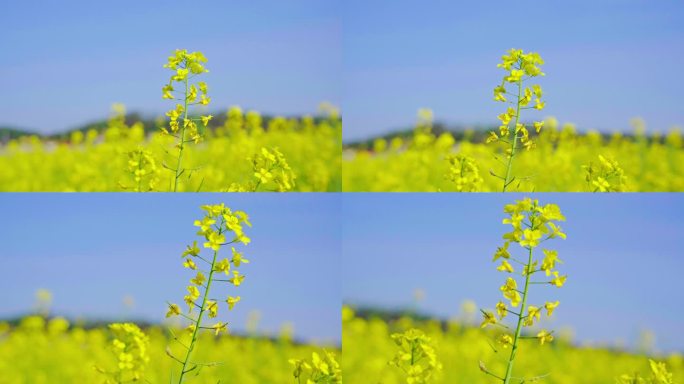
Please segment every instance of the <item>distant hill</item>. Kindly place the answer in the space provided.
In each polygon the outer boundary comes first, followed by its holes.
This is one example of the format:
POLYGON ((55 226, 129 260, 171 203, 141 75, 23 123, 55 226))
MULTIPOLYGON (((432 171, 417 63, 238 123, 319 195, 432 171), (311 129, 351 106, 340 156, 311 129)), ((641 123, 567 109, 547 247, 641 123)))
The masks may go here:
MULTIPOLYGON (((450 133, 456 141, 461 141, 467 138, 470 142, 479 143, 485 142, 491 130, 498 132, 499 127, 492 125, 480 125, 472 126, 448 125, 438 122, 433 124, 432 133, 438 136, 446 132, 450 133)), ((407 127, 398 129, 389 133, 372 137, 365 139, 349 141, 343 144, 345 149, 364 150, 372 150, 374 141, 381 139, 388 141, 397 138, 408 139, 413 137, 415 127, 407 127)), ((632 139, 635 135, 631 132, 622 132, 623 137, 632 139)), ((614 134, 602 132, 601 135, 604 140, 608 139, 614 134)), ((531 137, 535 135, 535 132, 530 132, 531 137)), ((579 135, 586 133, 579 131, 579 135)), ((653 140, 650 136, 648 140, 653 140)), ((663 140, 662 136, 659 140, 663 140)))
MULTIPOLYGON (((104 130, 107 126, 107 118, 95 121, 77 126, 59 133, 47 134, 43 134, 33 131, 16 127, 0 127, 0 143, 4 143, 12 139, 27 136, 35 135, 43 139, 54 140, 67 140, 73 132, 78 131, 86 132, 92 128, 99 132, 104 130)), ((143 116, 138 113, 128 113, 125 119, 127 126, 137 122, 141 122, 146 133, 152 132, 157 130, 156 117, 143 116)), ((215 114, 210 123, 210 127, 216 127, 224 125, 227 118, 226 112, 222 111, 215 114)), ((262 125, 267 128, 269 121, 277 116, 274 115, 261 115, 262 119, 262 125)), ((314 116, 314 121, 317 123, 325 119, 320 116, 314 116)), ((304 116, 282 116, 286 118, 301 118, 304 116)))
MULTIPOLYGON (((485 140, 488 135, 488 130, 498 129, 498 127, 482 125, 483 126, 449 126, 439 122, 433 124, 432 131, 437 137, 443 133, 448 132, 458 141, 463 140, 467 135, 469 139, 474 142, 480 142, 485 140)), ((413 137, 415 127, 401 128, 386 134, 380 135, 365 139, 352 141, 343 144, 345 148, 361 150, 373 149, 373 142, 379 139, 390 140, 394 138, 398 138, 407 139, 413 137)))
MULTIPOLYGON (((77 326, 85 330, 106 329, 109 324, 126 321, 134 323, 144 330, 153 327, 166 327, 166 325, 142 320, 128 319, 124 320, 120 319, 105 319, 89 320, 67 319, 71 327, 77 326)), ((231 331, 229 337, 248 339, 258 341, 267 341, 271 343, 276 343, 281 339, 277 336, 264 333, 254 334, 250 334, 247 332, 231 331)), ((21 324, 22 320, 29 316, 28 314, 23 316, 18 316, 6 319, 0 319, 0 322, 7 322, 11 327, 16 328, 21 324)), ((302 339, 296 338, 291 341, 294 345, 310 345, 309 341, 302 339)), ((49 317, 44 320, 49 321, 55 317, 49 317)), ((223 337, 228 337, 224 335, 223 337)))

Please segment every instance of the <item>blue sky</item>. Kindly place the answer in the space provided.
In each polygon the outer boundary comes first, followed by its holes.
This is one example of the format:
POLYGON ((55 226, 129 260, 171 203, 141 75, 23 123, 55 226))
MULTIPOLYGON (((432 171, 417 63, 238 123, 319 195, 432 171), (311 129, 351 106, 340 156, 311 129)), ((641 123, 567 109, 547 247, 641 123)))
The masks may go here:
POLYGON ((339 214, 341 195, 333 194, 51 194, 8 194, 0 198, 0 232, 2 236, 0 279, 0 318, 25 313, 32 309, 35 291, 42 287, 54 293, 53 314, 75 317, 118 319, 144 319, 158 323, 164 318, 166 301, 181 302, 191 273, 182 267, 181 253, 197 236, 193 221, 203 216, 199 205, 223 202, 233 209, 245 210, 250 216, 254 228, 247 230, 253 242, 242 249, 251 263, 242 268, 247 280, 237 289, 220 289, 220 296, 238 293, 243 299, 231 313, 224 309, 223 315, 235 330, 244 330, 249 312, 257 310, 261 313, 260 331, 276 333, 284 323, 293 323, 296 336, 301 339, 340 342, 340 297, 339 256, 341 251, 339 214), (135 305, 130 311, 122 304, 125 296, 134 297, 135 305))
POLYGON ((224 111, 233 104, 271 114, 292 114, 315 113, 321 101, 340 103, 341 42, 338 1, 303 0, 209 1, 194 3, 171 1, 141 1, 96 2, 79 0, 66 2, 44 1, 7 3, 0 15, 3 32, 0 48, 5 53, 0 64, 3 91, 0 95, 0 124, 26 128, 42 132, 55 132, 107 116, 113 102, 123 102, 132 111, 138 111, 155 116, 169 109, 169 101, 161 99, 161 87, 169 78, 168 70, 161 68, 168 56, 177 48, 202 51, 208 59, 206 80, 212 99, 211 111, 224 111))
POLYGON ((348 0, 342 8, 344 67, 343 88, 344 140, 360 139, 414 124, 417 108, 432 107, 437 120, 453 124, 494 124, 503 104, 493 101, 492 88, 501 81, 503 71, 496 67, 502 54, 511 47, 539 52, 546 61, 544 69, 548 76, 539 81, 545 91, 547 108, 543 111, 527 114, 533 118, 554 115, 562 122, 574 122, 581 129, 597 129, 607 131, 631 129, 628 123, 631 117, 642 116, 651 130, 664 131, 675 125, 684 125, 684 96, 681 69, 684 65, 684 23, 684 3, 677 0, 650 1, 646 0, 560 1, 489 1, 485 2, 396 0, 391 2, 348 0))
MULTIPOLYGON (((681 249, 681 235, 684 231, 684 197, 680 194, 538 194, 541 203, 557 203, 568 220, 562 226, 568 236, 567 240, 552 240, 545 246, 557 249, 563 262, 559 269, 570 276, 564 288, 533 286, 532 303, 558 299, 561 303, 548 326, 554 329, 573 328, 579 342, 614 343, 620 339, 633 347, 643 329, 655 331, 657 348, 662 351, 684 351, 684 336, 680 330, 684 309, 681 305, 681 279, 684 266, 681 249)), ((422 311, 444 318, 458 315, 463 300, 472 299, 481 307, 492 308, 500 298, 499 288, 504 274, 495 270, 497 265, 491 262, 493 253, 509 227, 501 224, 503 206, 524 195, 516 194, 344 194, 342 211, 343 231, 342 295, 345 302, 389 308, 413 306, 413 290, 424 289, 427 298, 417 306, 422 311)))

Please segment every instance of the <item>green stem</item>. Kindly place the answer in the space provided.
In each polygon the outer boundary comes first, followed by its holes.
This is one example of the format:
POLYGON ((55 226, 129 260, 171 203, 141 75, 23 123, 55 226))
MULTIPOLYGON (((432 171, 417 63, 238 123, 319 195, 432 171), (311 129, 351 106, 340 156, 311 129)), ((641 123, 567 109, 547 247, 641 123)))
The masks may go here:
POLYGON ((208 278, 206 287, 204 293, 202 304, 200 310, 195 326, 192 337, 191 342, 189 346, 183 363, 183 366, 178 383, 181 384, 183 381, 183 377, 186 372, 186 368, 190 360, 190 357, 194 347, 201 324, 202 318, 206 308, 206 303, 208 299, 209 294, 211 285, 213 280, 214 268, 218 253, 218 251, 214 251, 214 253, 208 278))
POLYGON ((507 166, 506 175, 503 186, 503 192, 506 192, 506 190, 511 181, 510 181, 512 166, 513 157, 515 156, 517 147, 517 142, 518 136, 516 131, 519 120, 520 112, 520 100, 522 96, 522 77, 518 82, 518 96, 516 112, 516 116, 515 123, 511 132, 513 137, 511 143, 511 152, 509 155, 507 166))
MULTIPOLYGON (((503 382, 505 384, 509 384, 512 377, 513 365, 517 350, 523 323, 524 313, 526 305, 528 293, 530 274, 526 275, 525 283, 521 305, 521 309, 518 315, 518 319, 515 333, 510 356, 508 362, 506 373, 503 382)), ((528 267, 532 262, 532 247, 529 248, 528 267)))
POLYGON ((186 76, 184 83, 185 84, 184 105, 184 113, 181 131, 180 141, 179 148, 179 152, 177 164, 175 171, 174 185, 173 192, 177 192, 178 180, 180 176, 182 161, 183 151, 185 143, 185 121, 187 120, 188 110, 187 112, 188 102, 188 77, 186 76))

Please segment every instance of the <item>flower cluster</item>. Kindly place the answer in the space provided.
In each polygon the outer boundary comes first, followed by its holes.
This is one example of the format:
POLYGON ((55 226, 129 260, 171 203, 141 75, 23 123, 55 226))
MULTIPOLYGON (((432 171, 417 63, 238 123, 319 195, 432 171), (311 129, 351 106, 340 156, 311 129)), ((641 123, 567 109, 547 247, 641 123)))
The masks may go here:
POLYGON ((134 182, 134 186, 130 187, 122 183, 119 185, 124 189, 131 189, 136 192, 143 192, 154 191, 156 187, 158 170, 155 160, 150 151, 147 150, 139 146, 138 148, 128 152, 128 160, 127 169, 134 182))
POLYGON ((632 375, 626 374, 620 376, 617 380, 617 384, 674 384, 673 374, 668 371, 665 363, 656 361, 649 359, 649 363, 651 371, 651 376, 643 378, 636 374, 632 375))
POLYGON ((110 377, 104 383, 122 383, 141 380, 143 376, 145 368, 149 360, 148 348, 150 343, 149 339, 136 324, 130 323, 113 323, 108 326, 114 336, 111 344, 114 352, 117 358, 117 363, 116 368, 112 371, 107 371, 96 367, 98 371, 110 377))
POLYGON ((607 158, 601 155, 597 155, 600 163, 596 164, 592 162, 582 167, 585 171, 585 179, 589 186, 592 192, 617 192, 624 191, 626 182, 626 178, 624 171, 614 159, 607 158))
MULTIPOLYGON (((511 377, 512 365, 519 340, 524 337, 520 335, 522 327, 531 327, 541 320, 543 312, 550 317, 559 305, 559 301, 548 301, 541 305, 528 305, 529 287, 534 284, 550 285, 562 288, 568 277, 560 274, 556 267, 561 261, 556 250, 542 248, 543 257, 535 258, 534 251, 547 241, 556 238, 565 239, 566 235, 557 223, 566 219, 556 204, 540 205, 538 201, 527 198, 505 206, 504 211, 508 216, 503 220, 503 224, 511 225, 512 230, 503 236, 504 242, 494 253, 493 260, 499 264, 496 269, 508 275, 500 289, 504 299, 497 303, 495 311, 482 310, 483 315, 482 328, 491 325, 497 325, 511 313, 517 321, 514 336, 507 333, 499 335, 498 342, 505 348, 512 347, 504 383, 508 383, 511 377), (511 254, 510 244, 517 244, 525 250, 526 256, 521 259, 511 254), (532 277, 542 273, 546 276, 546 281, 531 281, 532 277), (516 275, 521 277, 524 282, 519 285, 516 275)), ((553 334, 542 328, 535 337, 542 345, 553 340, 553 334)))
POLYGON ((208 71, 204 66, 207 61, 206 57, 200 52, 194 52, 190 53, 186 50, 176 50, 174 54, 168 58, 168 62, 163 66, 174 72, 168 83, 162 87, 162 98, 179 101, 175 107, 165 114, 169 119, 169 129, 162 127, 162 132, 179 140, 175 146, 178 150, 177 163, 176 168, 168 168, 175 172, 174 191, 176 191, 178 179, 183 172, 182 163, 182 155, 185 144, 190 142, 199 143, 202 138, 202 133, 197 124, 201 122, 204 131, 213 116, 209 115, 194 118, 189 115, 189 107, 196 105, 208 105, 211 100, 207 95, 208 87, 205 82, 200 81, 195 84, 189 80, 208 71), (172 93, 176 90, 173 85, 181 87, 182 95, 177 97, 172 93))
POLYGON ((260 152, 256 153, 248 159, 252 165, 252 169, 254 180, 245 184, 232 183, 228 189, 228 192, 256 192, 261 188, 268 191, 275 192, 284 192, 292 190, 295 185, 295 181, 296 177, 284 156, 277 148, 269 149, 262 147, 260 152))
POLYGON ((334 354, 325 350, 322 357, 316 352, 312 352, 312 356, 311 361, 299 359, 291 359, 287 361, 294 366, 293 375, 297 383, 316 384, 342 384, 342 372, 339 363, 337 362, 334 354), (303 378, 307 381, 302 381, 303 378))
POLYGON ((431 339, 420 330, 412 328, 403 333, 396 333, 391 335, 391 337, 399 348, 399 350, 389 364, 400 368, 406 375, 406 384, 422 384, 427 383, 442 369, 442 365, 437 359, 435 351, 431 344, 431 339))
MULTIPOLYGON (((250 238, 245 235, 243 226, 251 227, 248 215, 242 211, 234 211, 222 204, 217 205, 205 205, 201 207, 205 212, 204 218, 194 221, 194 226, 199 228, 197 233, 204 241, 201 249, 195 240, 182 254, 183 266, 193 271, 195 275, 190 280, 184 300, 188 308, 184 314, 179 305, 174 303, 169 303, 166 317, 181 316, 191 322, 187 329, 192 335, 188 345, 181 343, 187 350, 185 360, 180 360, 171 355, 176 360, 184 365, 180 377, 194 368, 188 367, 190 355, 195 345, 199 329, 211 330, 217 335, 222 332, 227 332, 228 324, 219 321, 210 326, 203 326, 202 322, 204 314, 213 319, 218 317, 219 307, 219 300, 211 297, 212 282, 226 282, 237 288, 243 283, 245 276, 239 272, 239 267, 250 262, 235 247, 231 247, 230 258, 219 258, 219 253, 225 245, 241 243, 245 245, 250 244, 250 238), (201 255, 203 249, 210 250, 211 257, 207 258, 201 255), (229 234, 233 237, 229 242, 226 236, 229 234), (226 278, 217 278, 221 274, 225 274, 226 278), (204 265, 208 270, 202 268, 204 265)), ((223 300, 230 312, 241 299, 241 296, 228 296, 223 300)))
POLYGON ((480 190, 483 182, 484 181, 480 175, 478 167, 474 159, 470 156, 459 154, 454 155, 448 155, 445 160, 449 163, 449 167, 445 177, 454 183, 457 191, 460 192, 476 192, 480 190))
MULTIPOLYGON (((528 88, 522 83, 531 78, 545 75, 539 67, 545 63, 538 53, 534 52, 526 53, 519 49, 510 49, 507 55, 502 56, 502 62, 498 66, 506 71, 501 83, 494 90, 494 100, 510 104, 506 111, 497 117, 501 122, 498 133, 491 130, 487 139, 487 143, 503 141, 507 146, 505 153, 508 160, 506 176, 499 176, 504 182, 504 191, 512 181, 510 173, 511 163, 519 147, 519 142, 528 151, 536 145, 530 138, 530 133, 527 126, 521 122, 520 116, 523 109, 532 109, 541 110, 545 107, 545 103, 542 99, 542 89, 537 83, 528 88), (510 93, 506 88, 507 84, 515 84, 518 94, 510 93), (513 97, 515 101, 509 101, 505 95, 513 97), (534 98, 534 105, 530 104, 534 98)), ((542 120, 531 124, 536 133, 540 133, 544 123, 542 120)))

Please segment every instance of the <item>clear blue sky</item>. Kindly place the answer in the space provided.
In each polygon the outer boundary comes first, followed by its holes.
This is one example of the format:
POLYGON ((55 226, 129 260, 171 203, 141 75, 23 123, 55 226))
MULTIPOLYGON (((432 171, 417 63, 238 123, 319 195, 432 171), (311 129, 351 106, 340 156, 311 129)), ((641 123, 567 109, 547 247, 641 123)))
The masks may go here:
POLYGON ((0 124, 27 128, 42 132, 55 132, 107 116, 113 102, 123 102, 132 111, 139 111, 154 116, 167 110, 170 102, 161 99, 161 86, 168 81, 169 71, 161 67, 176 48, 202 51, 208 59, 206 80, 212 99, 211 111, 223 111, 235 104, 273 114, 292 114, 315 113, 320 102, 329 101, 339 105, 341 90, 339 80, 341 69, 341 26, 337 1, 300 0, 208 1, 191 3, 176 1, 136 1, 98 2, 78 0, 65 2, 39 1, 6 3, 0 16, 3 32, 0 49, 4 53, 0 68, 3 91, 0 95, 0 124))
POLYGON ((14 194, 7 193, 0 200, 0 244, 0 318, 25 313, 33 307, 35 291, 39 288, 50 289, 54 295, 53 314, 111 319, 134 318, 158 322, 164 319, 166 300, 181 302, 191 273, 182 267, 181 252, 197 237, 193 221, 203 216, 199 205, 223 202, 233 209, 245 210, 250 216, 254 228, 247 230, 253 242, 242 249, 251 263, 241 268, 247 279, 237 290, 221 290, 221 295, 237 292, 243 299, 231 313, 224 309, 223 316, 236 331, 244 330, 248 313, 256 309, 261 312, 261 331, 276 332, 287 322, 294 324, 296 336, 302 339, 340 342, 340 295, 339 256, 341 252, 339 215, 341 196, 336 194, 14 194), (122 302, 128 294, 135 299, 135 307, 128 312, 122 302))
POLYGON ((547 108, 533 116, 555 115, 561 122, 575 122, 580 129, 598 129, 608 131, 627 129, 630 118, 641 115, 652 130, 665 131, 673 125, 684 125, 684 97, 681 69, 684 65, 684 23, 684 3, 678 0, 529 1, 421 1, 415 0, 377 1, 348 0, 342 9, 344 65, 343 90, 344 140, 364 138, 414 124, 417 108, 429 107, 434 110, 436 119, 453 124, 494 124, 503 104, 494 102, 492 90, 501 80, 502 70, 496 67, 502 54, 511 47, 539 52, 546 61, 545 70, 547 76, 540 81, 545 91, 547 108))
MULTIPOLYGON (((570 276, 564 288, 537 286, 532 292, 532 303, 558 299, 561 303, 550 326, 554 329, 572 327, 579 342, 614 342, 621 339, 633 346, 643 328, 654 331, 660 351, 684 350, 684 336, 680 330, 684 309, 681 304, 681 286, 683 266, 681 242, 684 225, 684 194, 538 194, 541 203, 557 202, 568 220, 562 226, 568 236, 567 240, 550 241, 547 246, 558 250, 563 262, 559 269, 570 276)), ((496 264, 491 262, 493 253, 509 227, 501 224, 503 205, 523 196, 518 194, 362 194, 344 194, 343 211, 342 296, 349 303, 395 308, 412 306, 414 289, 425 289, 426 299, 418 306, 421 311, 444 318, 458 314, 463 301, 470 298, 483 308, 493 308, 499 298, 504 274, 495 270, 496 264)))

